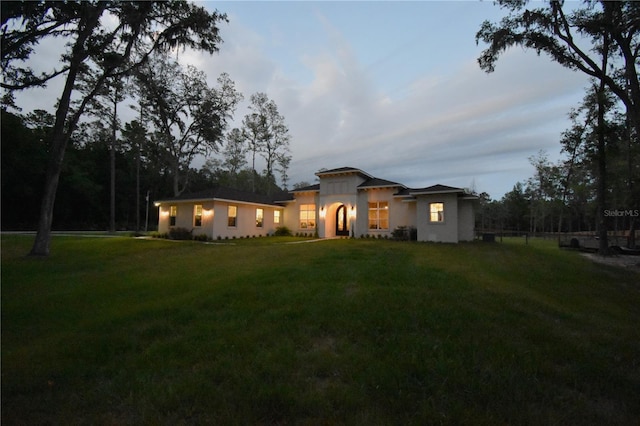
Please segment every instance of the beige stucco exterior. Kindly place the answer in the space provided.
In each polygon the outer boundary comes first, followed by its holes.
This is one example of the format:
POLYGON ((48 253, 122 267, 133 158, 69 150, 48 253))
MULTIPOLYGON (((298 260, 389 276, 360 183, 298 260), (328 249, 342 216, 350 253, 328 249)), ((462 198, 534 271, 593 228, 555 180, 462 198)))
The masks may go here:
POLYGON ((170 206, 176 206, 177 212, 174 226, 192 230, 193 235, 205 235, 212 239, 220 239, 272 235, 278 226, 285 226, 294 233, 325 238, 340 236, 363 237, 391 237, 394 230, 401 227, 416 228, 418 241, 454 243, 472 240, 474 236, 474 202, 478 198, 461 189, 440 185, 419 189, 410 189, 401 184, 375 178, 360 170, 346 167, 316 173, 319 183, 308 187, 292 191, 287 198, 265 203, 247 202, 251 195, 244 194, 245 201, 217 198, 216 193, 210 197, 161 201, 156 203, 159 207, 159 232, 164 233, 171 229, 170 206), (443 203, 442 221, 432 221, 430 217, 430 203, 443 203), (235 226, 230 226, 228 214, 229 206, 237 207, 237 218, 235 226), (195 205, 202 205, 203 213, 201 226, 195 226, 195 205), (263 211, 262 227, 256 223, 257 208, 263 211), (279 223, 274 222, 276 213, 280 219, 279 223))
POLYGON ((280 206, 224 200, 187 200, 183 201, 170 201, 159 203, 159 217, 158 232, 163 233, 168 233, 172 227, 189 229, 194 236, 205 235, 211 239, 226 239, 252 237, 272 235, 277 227, 284 224, 275 224, 275 211, 279 212, 281 223, 284 218, 284 208, 280 206), (203 209, 202 222, 198 227, 195 222, 195 205, 202 205, 203 209), (234 226, 229 226, 229 206, 235 206, 237 214, 234 226), (175 225, 170 225, 170 214, 171 206, 176 206, 177 210, 175 225), (260 208, 262 212, 262 226, 258 226, 256 215, 260 208))

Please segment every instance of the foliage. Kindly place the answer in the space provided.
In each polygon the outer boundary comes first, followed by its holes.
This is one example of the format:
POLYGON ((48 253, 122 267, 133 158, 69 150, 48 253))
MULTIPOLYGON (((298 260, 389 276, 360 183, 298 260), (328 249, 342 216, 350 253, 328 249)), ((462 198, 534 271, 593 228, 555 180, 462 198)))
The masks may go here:
POLYGON ((193 238, 192 230, 189 230, 185 228, 177 227, 172 227, 169 231, 169 238, 173 240, 192 240, 193 238))
POLYGON ((574 252, 560 251, 553 241, 530 240, 530 244, 403 244, 381 240, 336 240, 310 244, 269 244, 281 237, 238 240, 236 245, 177 244, 161 240, 54 237, 50 259, 30 259, 22 256, 29 242, 24 236, 2 236, 3 297, 2 302, 2 424, 145 424, 544 424, 617 425, 634 424, 640 414, 637 325, 640 320, 638 274, 594 264, 574 252))
MULTIPOLYGON (((558 210, 557 228, 562 230, 566 203, 571 203, 572 190, 581 196, 593 186, 597 205, 594 219, 587 221, 598 229, 601 254, 606 252, 609 221, 605 213, 612 203, 626 202, 624 209, 634 209, 639 204, 636 183, 640 175, 638 167, 640 156, 640 84, 637 65, 640 55, 640 4, 632 1, 590 1, 569 10, 564 2, 553 1, 530 8, 526 0, 499 0, 500 6, 510 11, 498 24, 484 21, 475 39, 489 44, 478 59, 480 67, 487 72, 492 72, 500 55, 510 47, 519 46, 548 55, 551 59, 568 68, 581 71, 594 79, 579 113, 572 113, 573 127, 563 135, 562 142, 569 158, 563 165, 551 167, 535 158, 531 161, 536 168, 536 178, 530 182, 530 230, 538 230, 539 217, 553 210, 558 210), (554 174, 555 188, 546 187, 543 179, 554 174), (582 114, 586 118, 583 125, 575 120, 582 114), (578 158, 582 152, 589 154, 582 161, 578 158), (586 178, 578 184, 575 178, 586 178), (622 105, 625 111, 616 114, 622 105), (625 146, 621 156, 619 148, 625 146)), ((630 235, 635 235, 636 220, 629 217, 628 226, 630 235)), ((582 214, 587 213, 583 206, 582 214)))
POLYGON ((400 226, 392 231, 392 238, 399 241, 417 241, 417 229, 414 227, 400 226))
POLYGON ((0 182, 1 186, 2 229, 32 229, 37 222, 39 205, 47 159, 47 145, 42 135, 47 129, 30 130, 25 124, 23 119, 2 109, 1 124, 1 176, 0 182))
POLYGON ((281 227, 277 227, 274 234, 276 236, 291 236, 293 235, 291 231, 288 227, 284 226, 279 226, 281 227))
POLYGON ((575 7, 571 12, 565 11, 568 7, 564 2, 550 1, 541 7, 527 8, 529 1, 517 0, 498 0, 500 6, 509 10, 509 14, 498 25, 485 20, 476 36, 476 41, 484 41, 488 46, 478 59, 479 67, 488 72, 492 72, 499 57, 505 50, 513 46, 528 48, 547 55, 553 60, 568 68, 580 71, 598 80, 602 80, 611 92, 622 101, 630 113, 637 134, 640 123, 640 82, 638 75, 637 63, 640 53, 640 28, 637 24, 640 19, 640 5, 633 1, 621 1, 617 2, 601 1, 584 2, 582 7, 575 7), (616 58, 608 62, 609 68, 602 66, 602 56, 616 58), (581 45, 581 41, 588 42, 586 48, 581 45))
POLYGON ((256 154, 261 155, 266 162, 265 174, 267 179, 274 180, 273 170, 279 165, 286 185, 286 174, 290 160, 289 149, 289 137, 288 128, 284 122, 284 117, 280 114, 274 101, 269 99, 265 93, 258 92, 252 95, 250 108, 252 112, 244 116, 242 134, 248 144, 248 149, 252 155, 252 167, 255 173, 255 160, 256 154))
POLYGON ((0 34, 2 44, 1 59, 3 78, 0 86, 7 90, 19 90, 29 87, 42 86, 57 75, 64 75, 65 81, 62 92, 56 104, 55 122, 50 136, 49 155, 38 228, 31 255, 45 256, 49 254, 50 236, 58 184, 68 143, 88 105, 102 89, 108 80, 125 75, 144 63, 152 52, 169 50, 179 47, 188 47, 211 53, 215 52, 220 41, 216 24, 227 16, 209 12, 185 1, 159 2, 69 2, 43 1, 36 4, 28 2, 12 2, 2 5, 2 22, 0 34), (45 40, 62 36, 67 42, 58 67, 37 76, 29 66, 29 60, 36 45, 45 40), (78 92, 77 83, 91 81, 78 92))
POLYGON ((184 68, 176 61, 172 60, 167 54, 153 56, 147 64, 139 69, 137 76, 142 88, 143 100, 148 109, 148 114, 153 124, 152 135, 157 154, 155 160, 166 165, 173 175, 173 195, 178 196, 186 189, 189 175, 188 170, 196 155, 206 155, 219 149, 227 123, 242 95, 235 90, 234 83, 227 74, 221 74, 218 79, 218 87, 210 88, 207 83, 205 74, 190 65, 184 68))

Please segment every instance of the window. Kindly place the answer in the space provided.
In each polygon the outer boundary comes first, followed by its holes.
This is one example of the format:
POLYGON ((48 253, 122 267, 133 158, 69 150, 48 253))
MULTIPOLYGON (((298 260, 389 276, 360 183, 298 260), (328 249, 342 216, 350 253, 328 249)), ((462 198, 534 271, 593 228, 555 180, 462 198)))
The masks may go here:
POLYGON ((262 228, 263 226, 263 215, 264 213, 262 208, 257 208, 256 211, 256 227, 262 228))
POLYGON ((231 227, 236 227, 237 225, 237 206, 230 205, 229 207, 228 205, 228 226, 231 227))
POLYGON ((375 230, 376 229, 389 229, 389 211, 388 202, 384 201, 385 202, 372 202, 368 203, 368 217, 369 229, 375 230))
POLYGON ((280 224, 280 222, 281 212, 279 210, 275 210, 274 213, 274 224, 280 224))
POLYGON ((429 218, 430 222, 444 222, 444 205, 441 201, 436 203, 430 203, 429 206, 430 210, 430 214, 429 218))
POLYGON ((171 226, 175 226, 176 224, 177 210, 177 206, 173 205, 171 206, 170 207, 170 212, 169 217, 170 215, 170 220, 169 225, 171 226))
POLYGON ((195 205, 194 208, 194 227, 201 227, 202 225, 202 221, 203 209, 202 205, 195 205))
POLYGON ((300 207, 300 228, 305 229, 311 229, 315 228, 315 216, 316 218, 315 211, 316 207, 315 204, 302 204, 300 207))

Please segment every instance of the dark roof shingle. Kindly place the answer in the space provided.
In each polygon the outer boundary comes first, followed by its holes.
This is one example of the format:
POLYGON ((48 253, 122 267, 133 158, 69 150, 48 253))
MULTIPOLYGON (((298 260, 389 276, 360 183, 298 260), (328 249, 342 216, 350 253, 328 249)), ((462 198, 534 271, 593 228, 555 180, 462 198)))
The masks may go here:
POLYGON ((234 189, 228 187, 218 186, 209 189, 192 193, 184 193, 176 197, 159 200, 156 202, 187 201, 206 200, 221 199, 262 204, 275 204, 276 201, 285 201, 292 198, 290 194, 286 192, 280 192, 269 195, 256 193, 234 189))

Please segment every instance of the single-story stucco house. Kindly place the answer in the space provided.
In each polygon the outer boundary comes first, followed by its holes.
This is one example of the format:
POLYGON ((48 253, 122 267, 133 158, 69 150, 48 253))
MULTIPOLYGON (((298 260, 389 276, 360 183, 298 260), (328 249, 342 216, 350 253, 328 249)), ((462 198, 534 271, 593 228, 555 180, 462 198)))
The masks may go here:
POLYGON ((295 233, 314 235, 323 238, 342 236, 373 236, 390 237, 395 229, 402 227, 416 228, 418 241, 447 242, 452 243, 474 240, 474 207, 477 197, 463 189, 442 185, 435 185, 423 188, 412 189, 398 183, 374 177, 359 169, 350 166, 329 170, 322 170, 316 173, 319 183, 273 196, 261 195, 220 187, 205 191, 157 201, 155 205, 159 208, 158 232, 167 234, 173 226, 192 230, 193 235, 205 235, 212 239, 272 235, 278 227, 285 226, 295 233))

